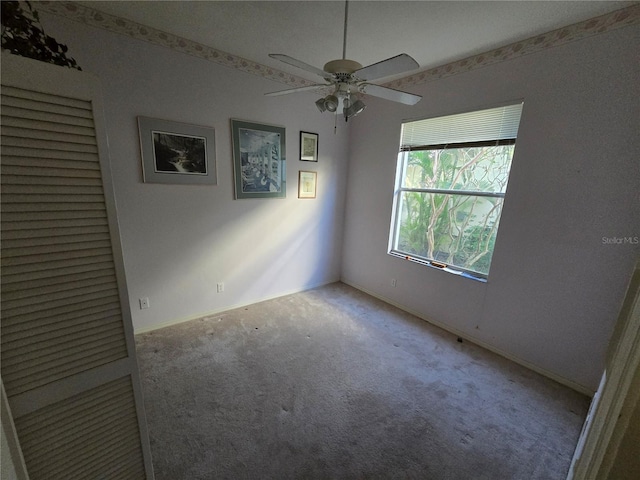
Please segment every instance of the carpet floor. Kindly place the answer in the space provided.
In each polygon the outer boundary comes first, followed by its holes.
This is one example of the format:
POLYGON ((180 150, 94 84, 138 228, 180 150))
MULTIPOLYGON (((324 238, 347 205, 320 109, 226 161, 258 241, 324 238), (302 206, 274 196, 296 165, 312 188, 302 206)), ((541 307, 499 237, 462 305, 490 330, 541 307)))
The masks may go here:
POLYGON ((139 335, 136 340, 156 480, 253 479, 367 479, 498 480, 565 479, 590 398, 468 342, 458 342, 455 336, 340 282, 139 335))

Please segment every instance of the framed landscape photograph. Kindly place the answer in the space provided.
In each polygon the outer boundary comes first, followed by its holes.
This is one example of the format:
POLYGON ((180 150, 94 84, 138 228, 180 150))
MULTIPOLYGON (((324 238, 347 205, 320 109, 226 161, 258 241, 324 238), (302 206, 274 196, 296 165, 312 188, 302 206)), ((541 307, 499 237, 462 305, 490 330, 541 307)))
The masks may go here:
POLYGON ((286 147, 284 127, 231 119, 235 189, 235 198, 286 198, 286 179, 285 156, 286 147))
POLYGON ((299 171, 298 194, 298 198, 316 198, 317 180, 317 172, 313 171, 299 171))
POLYGON ((188 184, 204 184, 213 185, 217 184, 215 145, 215 133, 213 128, 144 117, 138 117, 138 126, 140 139, 144 182, 149 183, 188 184))
POLYGON ((301 131, 300 134, 300 160, 307 161, 318 162, 318 134, 314 133, 301 131))

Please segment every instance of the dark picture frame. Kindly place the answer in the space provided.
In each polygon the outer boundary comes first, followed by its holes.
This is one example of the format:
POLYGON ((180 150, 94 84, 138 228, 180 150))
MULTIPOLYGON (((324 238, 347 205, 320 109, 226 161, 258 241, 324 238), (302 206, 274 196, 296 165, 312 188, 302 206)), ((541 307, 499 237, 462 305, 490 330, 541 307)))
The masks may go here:
POLYGON ((215 145, 215 132, 213 128, 139 116, 137 116, 141 150, 144 183, 187 184, 200 184, 213 185, 217 184, 215 145))
POLYGON ((317 171, 306 171, 300 170, 298 178, 298 198, 305 199, 315 199, 317 192, 317 171))
POLYGON ((300 131, 300 160, 303 161, 318 162, 318 145, 319 135, 316 133, 300 131))
POLYGON ((235 199, 254 198, 286 198, 286 143, 285 128, 280 126, 258 123, 235 119, 231 119, 235 192, 235 199))

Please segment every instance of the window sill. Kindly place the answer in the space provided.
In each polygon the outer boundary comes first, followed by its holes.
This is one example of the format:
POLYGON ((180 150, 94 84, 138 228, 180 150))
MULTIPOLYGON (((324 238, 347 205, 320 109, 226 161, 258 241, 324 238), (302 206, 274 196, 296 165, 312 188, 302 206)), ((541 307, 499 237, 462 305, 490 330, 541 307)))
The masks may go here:
POLYGON ((393 251, 388 252, 388 254, 394 257, 430 267, 431 268, 451 274, 473 280, 483 283, 487 283, 487 278, 477 276, 471 273, 451 268, 439 262, 425 260, 393 251))

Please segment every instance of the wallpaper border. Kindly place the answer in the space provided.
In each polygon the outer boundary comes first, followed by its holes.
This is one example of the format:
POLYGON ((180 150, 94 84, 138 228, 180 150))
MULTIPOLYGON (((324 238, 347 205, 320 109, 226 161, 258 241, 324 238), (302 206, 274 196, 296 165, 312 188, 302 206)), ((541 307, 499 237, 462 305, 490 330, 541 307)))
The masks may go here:
POLYGON ((96 27, 164 47, 186 54, 201 58, 212 62, 295 87, 312 86, 314 82, 244 58, 194 41, 129 20, 102 12, 92 8, 69 1, 42 1, 33 3, 37 10, 71 19, 90 26, 96 27))
POLYGON ((640 24, 640 4, 638 4, 561 28, 479 54, 475 55, 434 68, 426 69, 388 83, 387 86, 394 88, 400 88, 420 84, 510 60, 603 33, 627 26, 640 24))
MULTIPOLYGON (((84 6, 71 1, 41 1, 32 3, 41 11, 61 16, 89 25, 158 45, 245 72, 288 85, 293 88, 314 85, 312 81, 178 36, 84 6)), ((408 76, 384 84, 392 88, 404 88, 462 73, 520 57, 627 26, 640 24, 640 3, 613 12, 564 27, 501 47, 440 66, 419 71, 408 76)))

